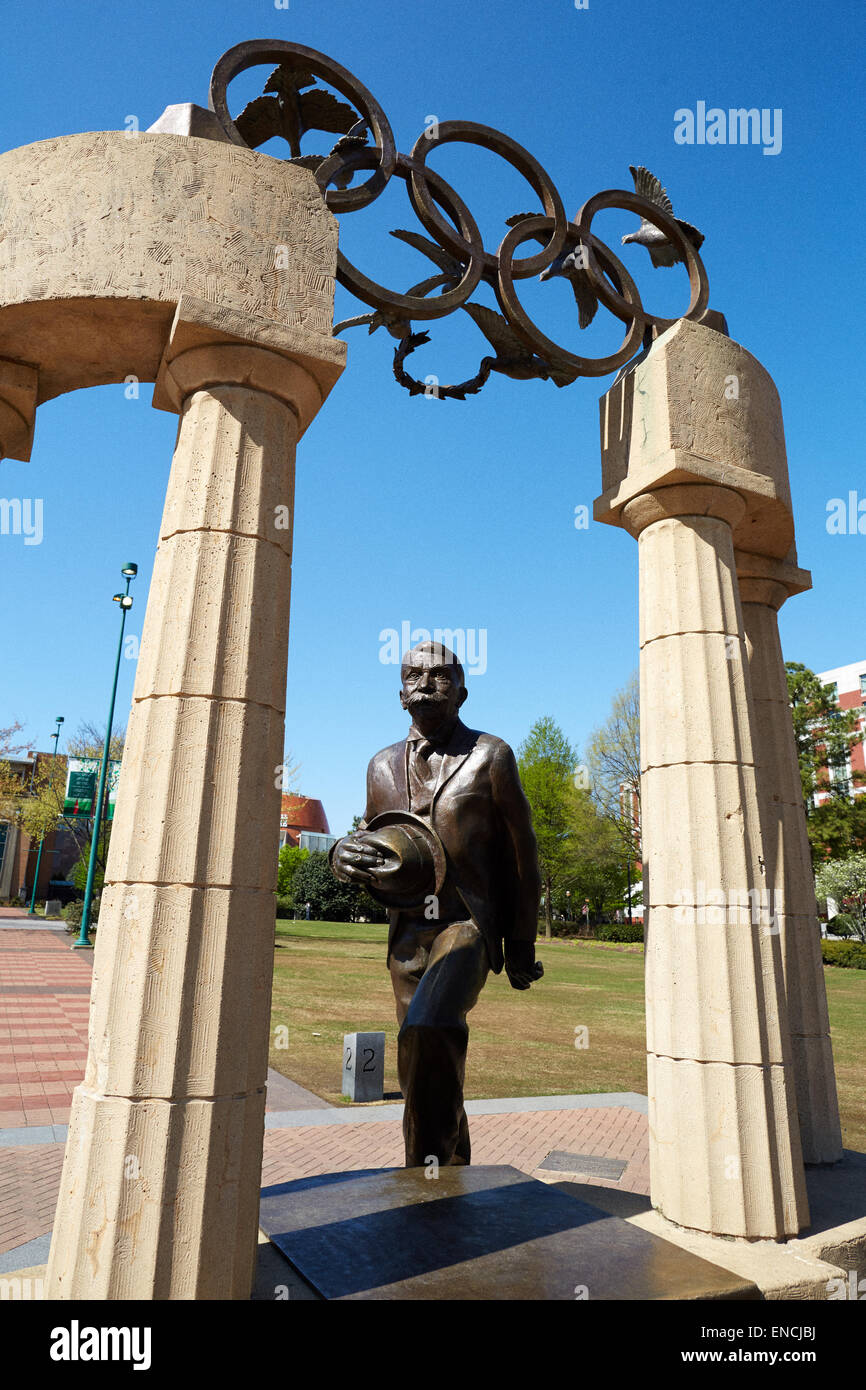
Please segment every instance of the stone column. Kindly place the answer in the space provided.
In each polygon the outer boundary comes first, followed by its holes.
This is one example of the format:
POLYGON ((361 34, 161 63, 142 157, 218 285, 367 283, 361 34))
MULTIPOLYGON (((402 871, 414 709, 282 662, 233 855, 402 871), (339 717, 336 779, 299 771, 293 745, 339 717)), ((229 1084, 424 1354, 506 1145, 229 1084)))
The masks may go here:
POLYGON ((811 854, 776 613, 789 596, 811 587, 811 576, 793 564, 737 550, 736 559, 755 714, 753 741, 758 769, 758 794, 767 877, 782 949, 797 1102, 804 1159, 808 1164, 840 1161, 843 1153, 811 854))
POLYGON ((295 444, 339 372, 338 366, 232 339, 177 318, 154 400, 181 413, 147 611, 95 947, 89 1054, 84 1083, 75 1090, 46 1288, 53 1299, 247 1299, 254 1274, 266 1081, 289 614, 295 444))
POLYGON ((655 342, 646 358, 616 383, 602 400, 603 475, 608 488, 595 505, 597 519, 626 527, 640 542, 642 828, 647 929, 647 1032, 652 1204, 678 1225, 724 1236, 785 1239, 809 1224, 796 1108, 780 943, 768 913, 752 735, 754 716, 734 558, 734 537, 757 527, 781 545, 786 531, 786 482, 768 445, 768 413, 775 393, 764 370, 725 335, 681 320, 655 342), (733 413, 724 412, 724 384, 735 374, 749 382, 733 413))

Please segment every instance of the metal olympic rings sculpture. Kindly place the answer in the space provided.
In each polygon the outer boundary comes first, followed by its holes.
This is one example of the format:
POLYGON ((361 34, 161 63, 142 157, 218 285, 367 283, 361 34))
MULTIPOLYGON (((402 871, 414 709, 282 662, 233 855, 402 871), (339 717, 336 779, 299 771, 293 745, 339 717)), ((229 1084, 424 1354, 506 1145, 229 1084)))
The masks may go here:
POLYGON ((480 390, 493 370, 520 379, 540 377, 565 386, 580 376, 604 376, 621 368, 649 337, 677 321, 646 312, 632 277, 611 250, 591 230, 593 219, 603 209, 616 208, 636 213, 641 219, 640 232, 626 239, 645 244, 655 265, 686 264, 691 297, 683 318, 700 320, 708 306, 708 280, 697 249, 704 239, 694 227, 677 219, 661 183, 642 168, 632 170, 636 191, 610 189, 589 198, 570 222, 553 181, 531 154, 511 138, 491 127, 468 121, 445 121, 423 131, 409 156, 398 153, 390 123, 376 99, 348 70, 318 51, 284 41, 253 40, 233 47, 218 60, 211 78, 209 104, 230 142, 253 149, 276 134, 288 140, 294 162, 311 169, 332 213, 350 213, 372 204, 394 176, 404 180, 413 211, 433 242, 409 231, 391 233, 431 258, 441 271, 400 295, 371 280, 338 251, 336 280, 375 312, 343 321, 333 331, 365 323, 371 332, 383 325, 399 341, 394 358, 394 375, 411 393, 461 399, 480 390), (509 230, 495 254, 486 250, 475 219, 458 194, 426 164, 431 150, 454 141, 473 144, 496 153, 525 178, 542 203, 543 213, 508 218, 509 230), (602 359, 579 356, 547 338, 531 320, 518 298, 514 282, 536 275, 544 279, 560 273, 570 279, 580 311, 580 328, 588 326, 600 302, 626 326, 620 349, 602 359), (469 381, 430 390, 403 370, 405 357, 430 337, 413 331, 411 322, 439 320, 462 306, 496 349, 469 381), (228 110, 227 87, 238 74, 265 62, 277 64, 263 92, 234 120, 228 110), (301 155, 300 140, 309 129, 331 132, 340 137, 327 155, 301 155), (492 286, 503 315, 469 299, 482 280, 492 286), (541 243, 542 250, 515 259, 516 250, 530 239, 541 243), (348 105, 314 84, 317 77, 345 97, 348 105), (348 187, 356 171, 371 171, 357 187, 348 187))

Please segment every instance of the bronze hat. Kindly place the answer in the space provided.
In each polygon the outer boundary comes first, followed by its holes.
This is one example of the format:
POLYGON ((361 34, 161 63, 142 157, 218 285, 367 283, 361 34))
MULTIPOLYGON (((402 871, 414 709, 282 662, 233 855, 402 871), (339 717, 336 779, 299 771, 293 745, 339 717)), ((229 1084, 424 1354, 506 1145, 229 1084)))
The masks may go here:
POLYGON ((387 843, 397 861, 394 867, 387 870, 385 876, 387 883, 381 882, 367 886, 370 895, 384 906, 403 909, 422 905, 427 897, 440 893, 447 869, 445 851, 438 836, 428 821, 410 811, 394 810, 376 815, 366 826, 365 833, 374 832, 387 843))

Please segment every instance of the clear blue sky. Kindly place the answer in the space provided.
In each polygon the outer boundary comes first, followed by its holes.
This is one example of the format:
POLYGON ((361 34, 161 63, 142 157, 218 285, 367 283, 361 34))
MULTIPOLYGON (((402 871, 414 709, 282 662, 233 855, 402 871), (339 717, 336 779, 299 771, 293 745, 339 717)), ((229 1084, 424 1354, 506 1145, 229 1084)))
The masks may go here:
MULTIPOLYGON (((206 102, 210 71, 221 53, 244 38, 286 38, 325 51, 355 72, 385 106, 400 148, 408 152, 429 117, 474 119, 506 131, 530 149, 556 180, 570 212, 602 187, 629 186, 628 163, 644 163, 666 183, 677 213, 703 229, 712 305, 776 379, 784 409, 800 561, 814 572, 814 592, 791 601, 780 615, 785 655, 822 671, 866 655, 863 619, 865 535, 827 535, 827 502, 855 490, 866 499, 862 359, 863 231, 863 6, 853 2, 810 7, 732 0, 723 5, 594 0, 581 12, 568 0, 448 0, 397 7, 392 0, 291 0, 287 10, 265 0, 156 0, 140 5, 50 3, 13 6, 4 17, 3 150, 69 132, 122 128, 131 114, 146 128, 170 102, 206 102), (782 110, 782 152, 765 156, 760 146, 677 145, 673 112, 698 104, 782 110)), ((379 661, 381 630, 411 626, 471 629, 486 633, 486 672, 470 676, 466 721, 518 744, 536 718, 548 713, 581 745, 637 664, 637 546, 625 533, 601 525, 575 531, 573 510, 600 492, 597 399, 610 380, 580 380, 570 387, 493 377, 481 396, 464 404, 409 398, 391 378, 392 338, 349 332, 349 367, 299 449, 286 744, 301 765, 301 790, 323 800, 334 831, 342 833, 362 806, 366 760, 405 732, 396 668, 379 661)), ((139 562, 130 632, 140 632, 177 421, 150 407, 150 387, 130 402, 119 385, 74 394, 40 406, 32 462, 0 464, 0 496, 44 499, 43 544, 0 535, 2 634, 0 727, 20 718, 29 740, 47 749, 55 718, 104 722, 110 690, 122 561, 139 562)), ((343 219, 343 249, 372 276, 403 290, 426 273, 427 262, 386 236, 388 228, 417 226, 396 179, 374 207, 343 219)), ((448 147, 434 163, 465 197, 494 249, 508 214, 538 207, 532 191, 490 155, 448 147)), ((621 335, 608 315, 579 335, 566 286, 524 284, 526 304, 566 343, 602 355, 621 335)), ((407 365, 451 381, 471 375, 488 345, 459 313, 407 365)), ((652 271, 641 247, 622 251, 648 303, 669 314, 685 303, 682 270, 652 271)), ((635 219, 613 213, 598 231, 614 244, 635 219)), ((125 660, 117 716, 127 718, 135 663, 125 660)), ((235 111, 258 89, 263 70, 236 83, 235 111)), ((337 315, 361 311, 341 290, 337 315)))

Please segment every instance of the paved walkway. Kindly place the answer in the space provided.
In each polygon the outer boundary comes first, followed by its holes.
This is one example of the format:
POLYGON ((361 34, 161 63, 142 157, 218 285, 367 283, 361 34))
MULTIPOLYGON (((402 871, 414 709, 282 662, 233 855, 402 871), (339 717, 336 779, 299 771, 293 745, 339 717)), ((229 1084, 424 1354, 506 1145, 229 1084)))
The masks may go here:
MULTIPOLYGON (((0 909, 0 1273, 45 1262, 58 1191, 71 1094, 83 1075, 87 1051, 87 1029, 92 953, 71 951, 69 935, 16 909, 0 909)), ((586 1182, 642 1194, 649 1193, 646 1098, 630 1094, 499 1099, 467 1102, 475 1163, 507 1163, 550 1183, 574 1176, 586 1182)), ((267 1186, 318 1173, 402 1166, 402 1105, 332 1106, 294 1082, 270 1072, 262 1183, 267 1186)))
POLYGON ((67 1123, 72 1090, 81 1079, 87 1055, 87 1034, 92 952, 71 952, 69 935, 47 927, 19 926, 7 920, 0 936, 0 1128, 67 1123))
MULTIPOLYGON (((578 1175, 582 1181, 642 1194, 649 1193, 647 1121, 643 1112, 624 1105, 527 1110, 473 1116, 469 1105, 473 1163, 484 1164, 507 1163, 537 1178, 551 1182, 578 1175), (602 1159, 609 1178, 592 1175, 602 1159)), ((403 1166, 401 1120, 378 1121, 370 1111, 360 1123, 347 1113, 347 1123, 310 1125, 265 1131, 262 1186, 268 1186, 319 1173, 403 1166)), ((596 1097, 561 1097, 562 1101, 595 1101, 596 1097)))

